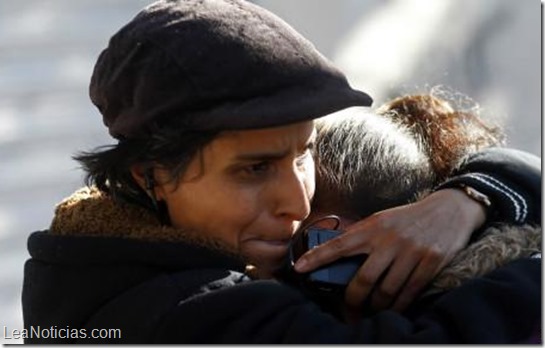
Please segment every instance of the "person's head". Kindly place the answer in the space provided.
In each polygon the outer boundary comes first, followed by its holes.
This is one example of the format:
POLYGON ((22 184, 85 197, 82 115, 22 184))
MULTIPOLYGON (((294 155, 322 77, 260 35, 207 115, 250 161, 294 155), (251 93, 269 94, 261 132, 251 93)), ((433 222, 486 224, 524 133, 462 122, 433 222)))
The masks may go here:
POLYGON ((501 144, 503 138, 500 128, 488 124, 475 113, 454 108, 447 100, 431 95, 407 95, 392 100, 379 107, 375 114, 367 113, 363 118, 360 112, 349 109, 319 120, 316 150, 317 176, 316 194, 312 207, 313 211, 305 223, 310 223, 323 216, 332 214, 339 215, 345 223, 357 220, 384 209, 408 203, 443 180, 456 168, 463 156, 483 148, 501 144))
POLYGON ((305 39, 274 15, 245 1, 231 0, 163 0, 147 7, 112 37, 107 48, 100 54, 91 80, 90 97, 100 111, 110 134, 119 140, 118 144, 96 152, 80 154, 77 158, 87 172, 88 182, 115 198, 153 208, 162 206, 170 224, 207 243, 234 251, 267 271, 279 266, 286 251, 288 239, 309 212, 309 204, 314 192, 314 164, 309 152, 314 140, 313 119, 355 105, 368 106, 372 101, 367 94, 351 89, 343 74, 335 68, 305 39))
POLYGON ((305 223, 309 223, 326 215, 335 214, 342 218, 342 225, 361 219, 377 211, 405 203, 414 198, 415 193, 430 186, 435 180, 428 157, 407 129, 380 115, 360 109, 348 109, 323 118, 317 121, 317 134, 315 152, 317 186, 315 198, 312 203, 312 212, 305 223))

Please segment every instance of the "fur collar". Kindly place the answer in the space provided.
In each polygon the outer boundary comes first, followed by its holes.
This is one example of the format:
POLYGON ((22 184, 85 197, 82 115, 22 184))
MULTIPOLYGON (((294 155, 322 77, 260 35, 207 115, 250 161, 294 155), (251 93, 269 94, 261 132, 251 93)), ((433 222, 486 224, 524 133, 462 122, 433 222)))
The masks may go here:
MULTIPOLYGON (((185 231, 168 226, 161 226, 155 215, 146 209, 130 204, 116 203, 107 195, 94 188, 84 187, 65 199, 56 207, 55 215, 50 228, 51 233, 59 235, 75 235, 121 237, 132 238, 151 241, 188 242, 212 248, 231 255, 235 254, 228 247, 203 238, 197 234, 185 231)), ((541 251, 541 228, 527 225, 522 226, 502 225, 487 229, 479 240, 473 243, 459 253, 448 266, 441 271, 434 281, 430 293, 447 290, 460 285, 465 281, 473 277, 482 275, 512 260, 530 255, 541 251)))
POLYGON ((521 258, 530 256, 535 253, 541 252, 541 227, 526 225, 499 225, 494 227, 489 227, 478 240, 469 245, 458 253, 448 266, 444 268, 434 280, 430 293, 447 290, 459 286, 465 281, 476 276, 481 276, 511 261, 521 258))
POLYGON ((240 257, 227 246, 217 241, 206 238, 195 232, 183 230, 169 226, 162 226, 154 213, 145 208, 132 204, 120 202, 114 202, 110 196, 100 191, 95 187, 83 187, 57 205, 54 217, 50 227, 50 233, 58 235, 81 236, 114 237, 131 238, 155 242, 186 242, 210 248, 231 256, 240 257))

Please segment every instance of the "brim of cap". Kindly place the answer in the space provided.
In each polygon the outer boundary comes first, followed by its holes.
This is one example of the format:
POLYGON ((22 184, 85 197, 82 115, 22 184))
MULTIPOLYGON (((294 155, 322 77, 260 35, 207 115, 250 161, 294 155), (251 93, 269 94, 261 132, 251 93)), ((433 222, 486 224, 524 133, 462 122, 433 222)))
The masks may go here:
POLYGON ((283 89, 275 94, 242 101, 229 101, 210 109, 191 112, 186 119, 188 128, 198 130, 230 130, 266 128, 285 125, 319 118, 346 108, 358 106, 368 107, 372 105, 373 100, 368 94, 351 88, 347 85, 339 86, 325 84, 317 88, 312 88, 297 86, 283 89))

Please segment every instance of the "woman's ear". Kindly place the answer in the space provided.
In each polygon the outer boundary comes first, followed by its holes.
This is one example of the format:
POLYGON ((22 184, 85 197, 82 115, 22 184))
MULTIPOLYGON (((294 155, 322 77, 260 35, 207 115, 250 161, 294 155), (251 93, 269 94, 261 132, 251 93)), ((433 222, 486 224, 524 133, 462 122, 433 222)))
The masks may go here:
POLYGON ((140 187, 147 193, 150 198, 154 199, 161 200, 165 199, 164 186, 162 183, 165 181, 160 179, 165 176, 165 170, 159 169, 155 167, 148 165, 141 164, 137 164, 130 167, 130 172, 133 178, 140 187))
POLYGON ((136 165, 131 166, 130 171, 132 177, 135 181, 143 190, 147 191, 146 188, 146 171, 150 171, 150 167, 145 167, 144 165, 138 164, 136 165))
POLYGON ((133 165, 130 169, 131 175, 138 185, 144 190, 151 200, 151 202, 158 216, 161 225, 170 225, 170 220, 167 206, 163 194, 164 194, 162 185, 157 185, 157 182, 155 178, 158 170, 153 167, 141 165, 133 165))
POLYGON ((131 174, 133 178, 136 182, 151 198, 155 200, 158 196, 157 187, 157 182, 155 179, 155 169, 152 167, 139 164, 137 165, 133 165, 130 169, 131 174))

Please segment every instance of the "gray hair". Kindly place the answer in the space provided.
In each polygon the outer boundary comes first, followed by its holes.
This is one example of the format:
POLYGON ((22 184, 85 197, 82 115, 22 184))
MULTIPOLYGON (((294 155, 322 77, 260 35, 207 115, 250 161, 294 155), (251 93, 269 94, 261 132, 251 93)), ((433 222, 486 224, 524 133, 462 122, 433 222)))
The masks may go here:
POLYGON ((351 108, 331 115, 317 121, 316 160, 317 192, 313 204, 313 209, 361 218, 386 208, 406 203, 414 199, 417 192, 432 187, 435 180, 435 176, 428 157, 419 144, 406 128, 383 116, 371 113, 359 108, 351 108))

